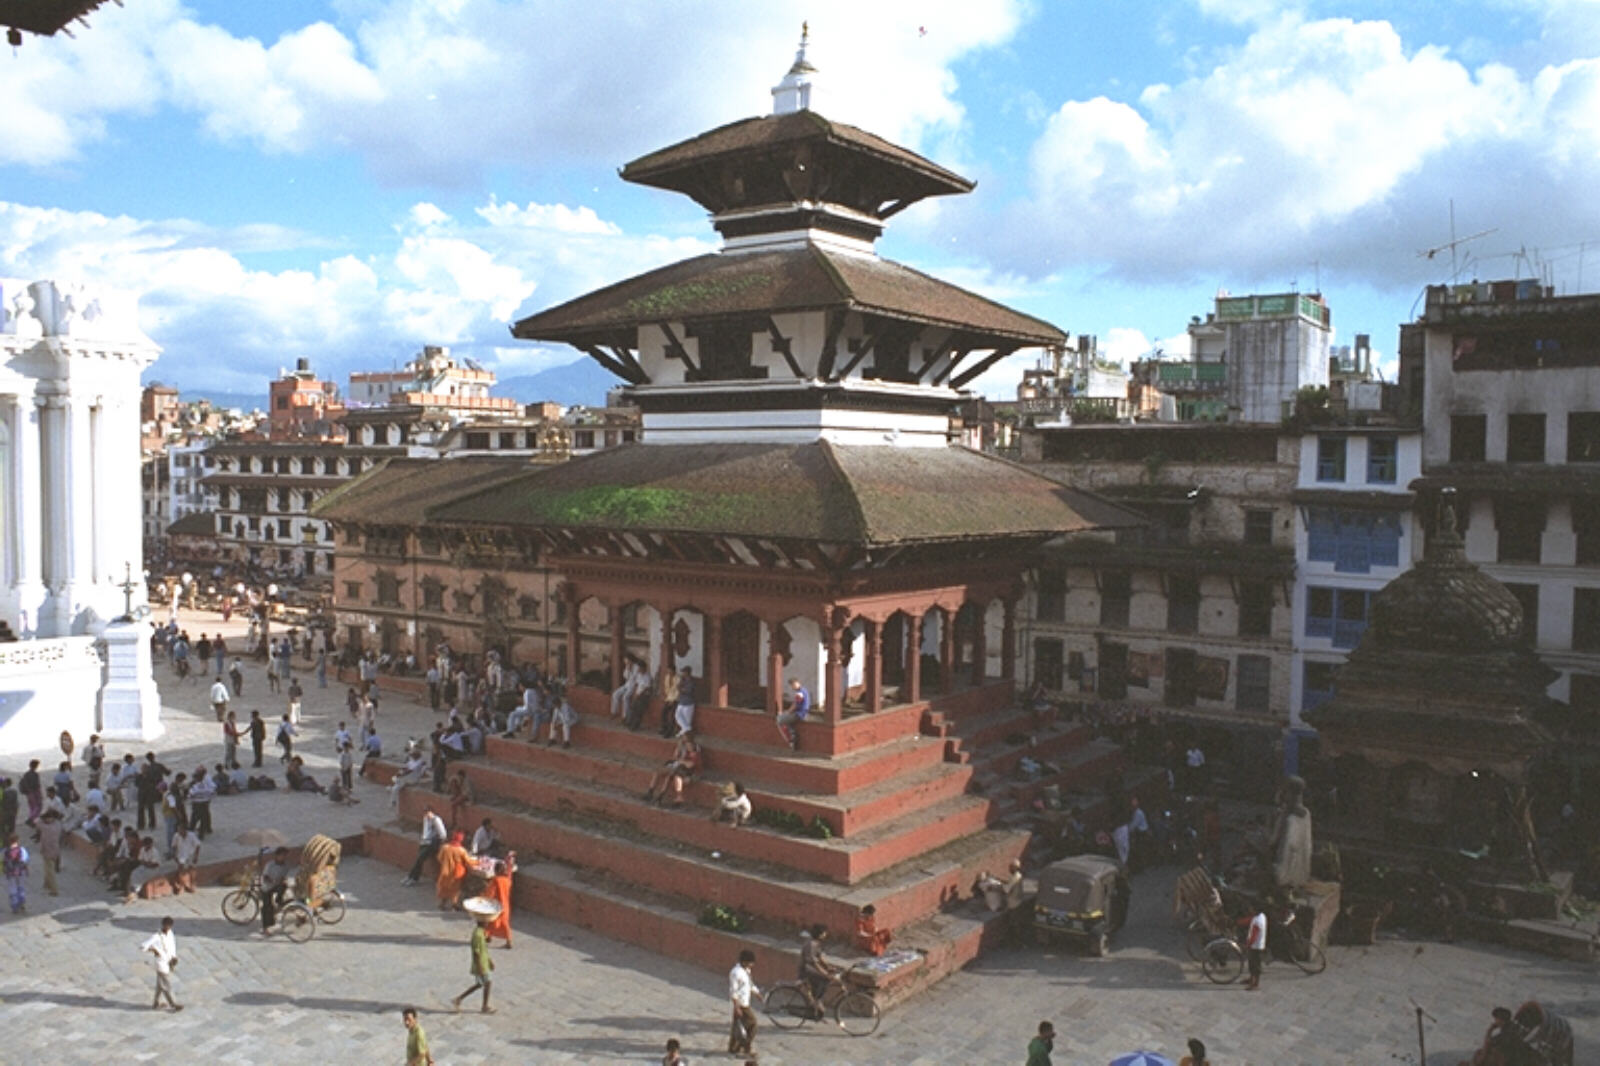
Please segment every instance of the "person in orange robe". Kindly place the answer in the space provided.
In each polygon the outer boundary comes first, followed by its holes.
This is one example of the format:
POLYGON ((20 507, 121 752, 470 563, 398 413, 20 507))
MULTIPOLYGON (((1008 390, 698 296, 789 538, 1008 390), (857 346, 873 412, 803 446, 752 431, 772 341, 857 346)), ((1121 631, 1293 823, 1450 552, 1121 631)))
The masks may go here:
POLYGON ((463 882, 470 868, 468 850, 462 845, 463 835, 458 831, 452 835, 448 843, 439 850, 436 857, 439 869, 436 885, 436 889, 440 910, 459 906, 459 898, 463 882))
POLYGON ((487 938, 501 938, 505 940, 505 946, 508 950, 512 947, 510 917, 511 909, 512 879, 515 869, 515 852, 509 852, 505 860, 496 862, 494 868, 494 874, 489 880, 483 897, 499 902, 501 908, 498 915, 486 924, 485 929, 487 938))
POLYGON ((888 929, 878 930, 876 923, 876 908, 869 904, 861 909, 856 922, 856 947, 874 956, 882 956, 891 940, 891 933, 888 929))

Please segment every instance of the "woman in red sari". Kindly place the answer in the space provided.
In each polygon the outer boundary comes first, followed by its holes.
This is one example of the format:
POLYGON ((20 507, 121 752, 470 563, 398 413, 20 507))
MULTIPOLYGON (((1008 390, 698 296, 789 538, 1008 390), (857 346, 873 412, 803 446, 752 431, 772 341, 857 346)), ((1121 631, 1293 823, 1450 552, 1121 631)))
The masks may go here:
POLYGON ((499 914, 485 925, 486 936, 490 939, 498 937, 504 939, 506 950, 511 948, 511 926, 509 921, 511 910, 512 878, 515 872, 515 852, 508 852, 506 859, 495 863, 494 874, 488 881, 484 896, 499 903, 501 908, 499 914))

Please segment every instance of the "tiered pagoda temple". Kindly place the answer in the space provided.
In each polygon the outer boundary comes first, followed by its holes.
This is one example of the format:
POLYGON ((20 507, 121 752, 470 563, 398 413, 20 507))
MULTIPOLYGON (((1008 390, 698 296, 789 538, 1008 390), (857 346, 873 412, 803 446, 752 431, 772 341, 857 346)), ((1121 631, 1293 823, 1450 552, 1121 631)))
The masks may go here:
MULTIPOLYGON (((502 470, 454 490, 407 462, 395 462, 331 495, 318 508, 355 544, 376 535, 393 545, 419 532, 456 541, 477 560, 538 558, 558 579, 567 637, 554 662, 583 715, 571 751, 493 739, 487 763, 468 763, 485 810, 514 844, 547 860, 523 871, 529 906, 723 970, 740 944, 694 924, 701 904, 718 903, 750 915, 740 939, 763 952, 792 952, 798 927, 822 920, 847 944, 857 908, 870 902, 899 943, 921 948, 920 983, 971 959, 986 924, 952 924, 941 908, 1020 854, 1028 835, 999 824, 1051 780, 1092 806, 1121 755, 1077 727, 1046 731, 1031 750, 1007 741, 1033 724, 1015 702, 1018 603, 1033 549, 1061 535, 1141 522, 1135 515, 1023 467, 952 444, 950 416, 969 382, 1011 351, 1062 342, 1056 327, 877 256, 874 243, 890 217, 925 197, 968 192, 973 184, 912 152, 809 110, 810 68, 802 47, 769 116, 736 122, 628 163, 623 179, 687 194, 711 212, 722 250, 631 278, 515 323, 517 338, 574 345, 622 378, 643 419, 643 440, 552 467, 502 470), (714 781, 740 780, 760 810, 781 812, 811 831, 726 830, 697 815, 647 809, 636 800, 670 743, 609 722, 606 701, 631 656, 657 677, 689 667, 699 684, 696 729, 707 749, 708 778, 690 796, 706 804, 714 781), (770 717, 793 678, 816 695, 817 707, 791 753, 770 717), (1056 763, 1054 775, 1009 788, 1022 755, 1056 763), (426 505, 406 484, 432 484, 426 505)), ((377 832, 373 846, 404 856, 406 836, 377 832)), ((401 813, 416 818, 423 797, 407 795, 401 813)))

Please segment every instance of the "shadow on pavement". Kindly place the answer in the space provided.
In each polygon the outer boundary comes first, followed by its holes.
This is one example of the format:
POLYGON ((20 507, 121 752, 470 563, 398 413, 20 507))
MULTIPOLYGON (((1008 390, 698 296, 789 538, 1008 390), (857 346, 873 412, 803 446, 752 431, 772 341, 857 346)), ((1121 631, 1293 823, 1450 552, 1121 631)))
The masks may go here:
POLYGON ((149 1012, 152 1008, 147 1005, 113 1000, 100 996, 69 993, 37 992, 22 992, 5 995, 4 1002, 8 1005, 32 1002, 45 1002, 67 1007, 117 1010, 135 1012, 149 1012))

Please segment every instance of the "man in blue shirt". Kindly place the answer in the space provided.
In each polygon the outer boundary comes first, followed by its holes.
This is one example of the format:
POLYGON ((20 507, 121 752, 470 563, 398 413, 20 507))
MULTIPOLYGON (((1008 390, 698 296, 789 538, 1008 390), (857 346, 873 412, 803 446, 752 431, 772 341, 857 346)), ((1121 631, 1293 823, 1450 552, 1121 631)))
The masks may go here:
POLYGON ((777 727, 792 750, 798 750, 799 736, 795 723, 806 720, 811 708, 811 696, 798 677, 790 680, 790 690, 784 701, 784 708, 776 718, 777 727))

